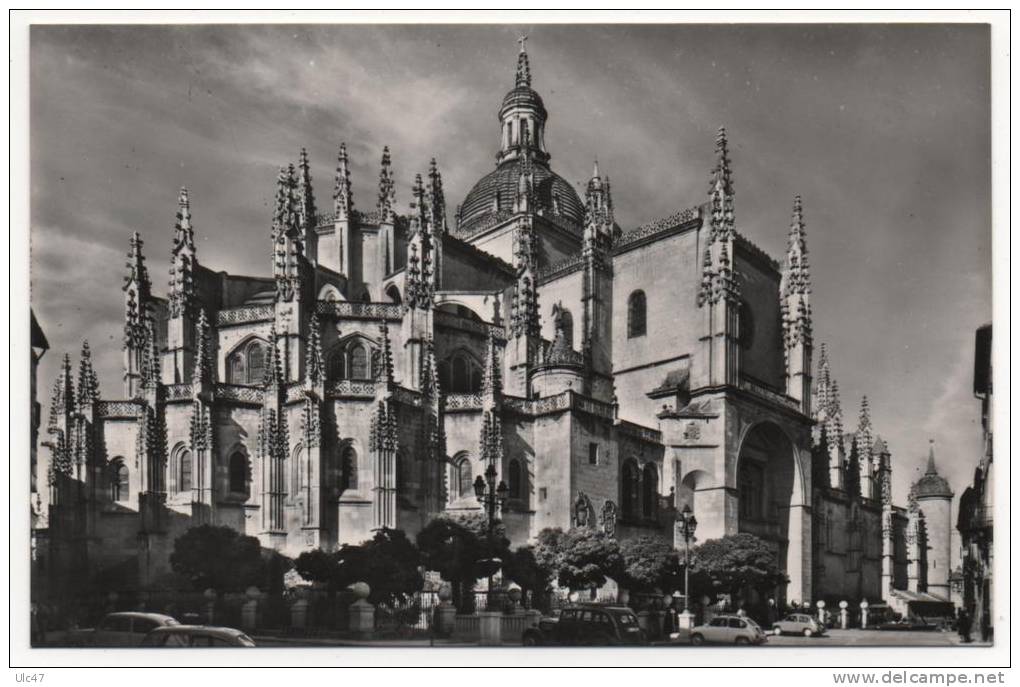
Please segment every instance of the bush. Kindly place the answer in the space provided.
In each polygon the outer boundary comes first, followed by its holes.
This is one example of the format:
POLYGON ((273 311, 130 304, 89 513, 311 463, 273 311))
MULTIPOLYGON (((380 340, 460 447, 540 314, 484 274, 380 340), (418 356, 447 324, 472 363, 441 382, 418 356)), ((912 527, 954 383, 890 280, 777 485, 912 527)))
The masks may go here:
POLYGON ((257 538, 242 535, 231 528, 209 525, 204 525, 191 528, 175 540, 170 559, 172 569, 186 580, 195 591, 213 588, 220 592, 233 591, 242 591, 249 586, 257 586, 266 584, 266 563, 261 554, 261 548, 257 538))

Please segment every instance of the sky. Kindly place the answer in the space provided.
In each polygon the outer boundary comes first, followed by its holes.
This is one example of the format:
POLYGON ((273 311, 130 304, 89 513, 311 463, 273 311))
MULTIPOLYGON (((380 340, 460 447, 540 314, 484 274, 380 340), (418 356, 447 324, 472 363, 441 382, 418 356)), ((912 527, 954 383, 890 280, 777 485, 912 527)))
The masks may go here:
POLYGON ((971 393, 975 328, 991 319, 990 31, 982 25, 710 25, 274 26, 209 25, 205 26, 33 26, 30 41, 31 305, 52 346, 39 369, 40 400, 45 404, 64 351, 76 358, 83 338, 90 341, 106 399, 122 395, 123 276, 130 232, 141 232, 155 292, 165 296, 178 188, 189 187, 199 262, 229 272, 269 276, 271 204, 277 170, 308 148, 319 208, 330 207, 337 147, 344 140, 352 157, 355 207, 374 208, 382 145, 392 149, 400 206, 407 206, 413 177, 437 157, 451 213, 476 180, 492 169, 499 140, 497 108, 513 82, 520 33, 526 33, 534 84, 550 114, 545 137, 554 170, 581 189, 595 161, 611 179, 617 221, 625 230, 706 200, 716 128, 725 125, 730 139, 738 230, 775 257, 783 254, 794 194, 803 196, 813 284, 815 346, 825 341, 841 392, 847 426, 855 425, 861 396, 868 395, 874 424, 893 452, 894 498, 903 505, 910 482, 923 472, 930 438, 935 440, 938 466, 959 495, 971 477, 981 448, 979 404, 971 393))

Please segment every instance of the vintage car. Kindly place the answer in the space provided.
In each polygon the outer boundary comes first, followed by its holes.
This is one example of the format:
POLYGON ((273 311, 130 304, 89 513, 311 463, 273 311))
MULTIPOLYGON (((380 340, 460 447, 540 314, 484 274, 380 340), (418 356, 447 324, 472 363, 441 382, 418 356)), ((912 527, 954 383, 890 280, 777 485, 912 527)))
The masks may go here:
POLYGON ((767 637, 761 627, 752 619, 746 616, 728 615, 721 615, 713 618, 706 624, 696 626, 691 630, 690 641, 692 645, 701 645, 707 643, 748 645, 758 645, 767 642, 767 637))
POLYGON ((114 612, 106 615, 95 628, 75 630, 71 632, 68 643, 74 646, 103 647, 138 647, 148 633, 157 628, 178 625, 178 621, 170 616, 156 613, 138 612, 114 612))
POLYGON ((774 635, 793 634, 802 635, 806 637, 819 636, 825 634, 825 627, 810 615, 803 613, 792 613, 781 620, 774 622, 771 629, 774 635))
POLYGON ((146 636, 142 643, 143 647, 181 647, 204 648, 240 647, 256 647, 255 643, 250 637, 240 630, 222 627, 195 625, 174 625, 155 629, 146 636))
POLYGON ((580 604, 563 609, 557 617, 542 618, 537 626, 526 630, 522 636, 523 646, 599 646, 622 645, 645 645, 649 642, 639 626, 637 617, 631 609, 623 606, 610 606, 594 604, 580 604))

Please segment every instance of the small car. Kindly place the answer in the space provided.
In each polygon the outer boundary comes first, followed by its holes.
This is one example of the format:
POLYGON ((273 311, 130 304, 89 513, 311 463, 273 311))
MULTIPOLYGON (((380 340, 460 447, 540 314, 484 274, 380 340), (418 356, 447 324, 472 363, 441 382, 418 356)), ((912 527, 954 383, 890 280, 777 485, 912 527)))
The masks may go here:
POLYGON ((825 627, 809 614, 793 613, 781 620, 774 622, 771 629, 773 633, 777 636, 785 634, 795 634, 802 635, 806 637, 820 636, 825 634, 825 627))
POLYGON ((177 625, 158 628, 147 634, 140 646, 145 647, 181 647, 204 648, 233 647, 256 647, 255 643, 250 637, 240 630, 223 627, 192 625, 177 625))
POLYGON ((151 630, 178 625, 178 621, 170 616, 156 613, 138 612, 114 612, 106 615, 94 629, 85 629, 72 632, 69 643, 76 646, 105 647, 137 647, 151 630))
POLYGON ((563 609, 558 618, 542 618, 537 627, 528 628, 522 635, 523 646, 545 646, 550 645, 575 646, 645 645, 649 642, 639 626, 637 617, 631 609, 623 606, 609 606, 594 604, 582 604, 563 609))
POLYGON ((691 630, 690 641, 692 645, 701 645, 707 643, 714 643, 748 645, 758 645, 767 642, 767 637, 761 627, 752 619, 746 616, 728 615, 715 616, 709 623, 696 626, 691 630))

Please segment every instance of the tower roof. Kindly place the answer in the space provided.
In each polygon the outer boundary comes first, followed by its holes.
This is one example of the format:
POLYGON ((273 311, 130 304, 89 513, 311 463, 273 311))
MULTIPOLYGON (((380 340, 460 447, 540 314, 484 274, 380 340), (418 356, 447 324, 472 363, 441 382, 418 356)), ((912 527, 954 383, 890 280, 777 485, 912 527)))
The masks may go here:
POLYGON ((934 440, 930 440, 929 453, 926 472, 914 485, 914 492, 917 498, 951 498, 954 494, 946 479, 938 474, 935 463, 934 448, 934 440))

